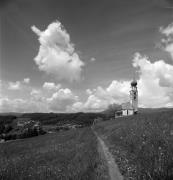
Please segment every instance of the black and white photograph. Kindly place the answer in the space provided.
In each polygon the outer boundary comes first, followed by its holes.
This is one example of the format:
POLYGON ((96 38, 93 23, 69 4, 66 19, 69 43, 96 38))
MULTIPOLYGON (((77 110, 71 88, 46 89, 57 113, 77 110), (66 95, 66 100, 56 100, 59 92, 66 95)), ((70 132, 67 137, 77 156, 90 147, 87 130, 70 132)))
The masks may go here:
POLYGON ((173 0, 0 0, 0 180, 173 180, 173 0))

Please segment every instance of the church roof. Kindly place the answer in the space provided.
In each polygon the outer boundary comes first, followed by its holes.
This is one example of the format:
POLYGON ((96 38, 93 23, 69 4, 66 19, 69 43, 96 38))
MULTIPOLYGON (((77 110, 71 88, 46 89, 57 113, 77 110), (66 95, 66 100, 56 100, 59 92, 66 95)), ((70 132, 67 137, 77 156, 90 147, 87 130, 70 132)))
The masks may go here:
POLYGON ((133 87, 137 86, 137 82, 138 81, 134 80, 131 82, 131 86, 135 86, 133 87))

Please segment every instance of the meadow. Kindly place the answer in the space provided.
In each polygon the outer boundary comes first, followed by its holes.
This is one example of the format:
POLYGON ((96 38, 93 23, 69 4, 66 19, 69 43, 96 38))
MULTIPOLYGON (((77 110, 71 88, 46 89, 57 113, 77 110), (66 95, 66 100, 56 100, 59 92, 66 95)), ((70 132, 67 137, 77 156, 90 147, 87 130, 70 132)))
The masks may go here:
POLYGON ((97 140, 95 136, 89 127, 87 128, 77 129, 61 132, 43 135, 35 137, 13 141, 0 144, 0 180, 47 180, 51 179, 52 180, 56 179, 61 180, 104 180, 108 179, 108 175, 107 168, 104 161, 100 157, 97 147, 97 140))
POLYGON ((117 164, 118 164, 121 173, 124 177, 124 179, 137 180, 173 180, 173 110, 171 109, 169 110, 164 110, 163 112, 155 111, 150 111, 133 116, 116 118, 116 119, 99 123, 96 125, 95 129, 102 138, 106 143, 110 151, 113 155, 117 164))

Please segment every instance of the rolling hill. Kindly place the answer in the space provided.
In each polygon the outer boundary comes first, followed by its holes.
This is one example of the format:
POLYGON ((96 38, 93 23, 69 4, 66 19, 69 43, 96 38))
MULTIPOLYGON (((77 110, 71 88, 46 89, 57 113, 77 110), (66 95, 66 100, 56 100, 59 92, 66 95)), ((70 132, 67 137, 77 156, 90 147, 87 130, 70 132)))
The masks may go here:
POLYGON ((121 174, 123 175, 125 179, 142 180, 169 180, 173 179, 173 109, 162 109, 158 110, 154 109, 148 109, 134 116, 116 118, 116 119, 99 123, 96 125, 95 130, 99 135, 105 142, 113 156, 120 169, 121 174))

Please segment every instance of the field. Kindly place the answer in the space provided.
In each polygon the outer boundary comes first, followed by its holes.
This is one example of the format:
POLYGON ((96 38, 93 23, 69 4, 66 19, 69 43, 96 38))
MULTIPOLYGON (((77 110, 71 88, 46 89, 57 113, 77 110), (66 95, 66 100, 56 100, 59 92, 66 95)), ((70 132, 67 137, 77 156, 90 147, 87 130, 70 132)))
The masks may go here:
POLYGON ((6 114, 0 113, 0 140, 5 141, 17 139, 21 139, 35 136, 39 135, 44 134, 47 132, 56 132, 60 130, 67 130, 73 128, 79 128, 91 126, 94 120, 95 119, 99 117, 100 118, 105 118, 105 115, 102 113, 84 113, 81 112, 77 113, 30 113, 18 114, 18 115, 10 113, 11 114, 6 114))
MULTIPOLYGON (((7 142, 0 144, 0 179, 5 180, 48 180, 52 179, 65 180, 109 180, 107 166, 105 160, 101 158, 98 149, 98 142, 90 127, 86 127, 84 128, 75 129, 49 134, 41 135, 36 137, 7 142)), ((124 177, 125 180, 173 180, 173 109, 153 110, 142 110, 138 115, 126 117, 122 117, 107 121, 100 122, 93 127, 98 134, 105 142, 119 167, 121 173, 124 177)), ((46 126, 52 126, 50 123, 46 126)))
POLYGON ((108 179, 107 170, 105 163, 100 157, 97 150, 97 142, 96 138, 92 132, 90 128, 84 128, 80 129, 72 130, 56 133, 43 135, 31 138, 13 141, 0 144, 0 180, 26 180, 24 179, 32 180, 52 180, 56 179, 61 180, 61 179, 66 180, 104 180, 108 179))
POLYGON ((127 179, 136 180, 173 180, 173 110, 167 110, 162 112, 157 111, 153 112, 151 111, 139 114, 135 116, 123 117, 118 118, 114 120, 108 121, 103 122, 96 125, 95 129, 98 133, 104 140, 109 148, 115 159, 125 180, 127 179))

